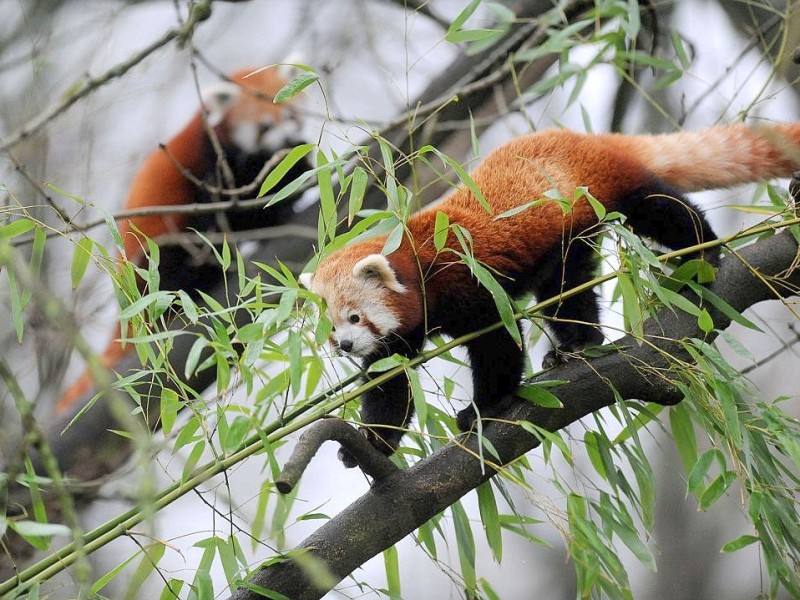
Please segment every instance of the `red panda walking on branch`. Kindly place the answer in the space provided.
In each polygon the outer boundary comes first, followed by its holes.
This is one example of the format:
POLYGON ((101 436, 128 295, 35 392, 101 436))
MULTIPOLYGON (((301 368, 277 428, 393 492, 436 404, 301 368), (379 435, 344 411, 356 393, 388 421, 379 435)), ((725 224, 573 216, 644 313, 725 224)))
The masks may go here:
MULTIPOLYGON (((463 185, 438 205, 413 214, 408 220, 403 241, 393 253, 381 254, 387 237, 383 235, 347 246, 322 260, 314 273, 302 274, 301 283, 325 300, 327 315, 335 326, 330 338, 337 350, 363 359, 364 366, 395 353, 409 357, 419 352, 429 331, 457 337, 501 321, 492 296, 453 253, 438 252, 433 240, 437 211, 470 233, 473 258, 495 274, 497 280, 513 298, 531 292, 543 300, 591 280, 595 262, 590 241, 597 233, 597 215, 585 198, 578 200, 567 213, 554 201, 538 202, 510 216, 496 216, 544 198, 553 190, 570 199, 576 187, 583 186, 607 208, 624 214, 633 230, 675 250, 716 238, 703 214, 683 194, 790 175, 800 167, 800 125, 747 126, 729 125, 698 131, 649 136, 591 135, 553 129, 517 138, 489 154, 471 175, 491 208, 490 214, 463 185)), ((523 373, 524 350, 505 329, 498 329, 466 344, 472 370, 473 405, 458 412, 457 425, 463 431, 470 430, 476 417, 492 417, 501 407, 500 401, 515 391, 523 373)), ((386 454, 394 453, 413 413, 407 378, 397 377, 362 397, 361 415, 365 433, 374 446, 386 454)), ((558 346, 545 357, 545 367, 557 364, 561 352, 574 352, 603 340, 598 324, 599 308, 595 292, 586 292, 545 310, 558 346)), ((342 448, 339 456, 347 467, 356 466, 353 457, 342 448)), ((713 263, 718 260, 719 250, 707 250, 703 258, 713 263)), ((460 248, 451 231, 444 248, 460 248)))
MULTIPOLYGON (((133 178, 123 207, 126 211, 160 206, 180 206, 229 199, 223 191, 262 182, 256 180, 266 163, 276 152, 301 144, 302 121, 293 103, 278 105, 273 102, 274 95, 288 82, 278 66, 256 72, 256 68, 239 70, 227 80, 203 91, 202 100, 205 115, 199 110, 183 128, 165 144, 148 156, 133 178), (221 153, 217 151, 208 131, 216 135, 221 153)), ((194 229, 202 232, 253 229, 281 224, 292 210, 290 203, 280 203, 265 209, 261 205, 247 210, 228 211, 221 219, 218 214, 141 216, 123 220, 118 224, 126 258, 140 265, 144 262, 145 236, 158 242, 163 235, 185 232, 194 229)), ((214 287, 224 275, 206 245, 198 238, 161 246, 159 266, 160 288, 167 290, 183 289, 191 294, 214 287)), ((92 389, 92 378, 87 371, 57 401, 56 410, 63 413, 92 389)), ((121 333, 118 325, 114 337, 102 356, 105 366, 114 367, 124 355, 134 351, 131 343, 123 347, 119 342, 121 333)), ((293 181, 312 165, 300 160, 284 176, 283 181, 293 181)), ((247 197, 254 197, 258 190, 256 186, 247 197)))

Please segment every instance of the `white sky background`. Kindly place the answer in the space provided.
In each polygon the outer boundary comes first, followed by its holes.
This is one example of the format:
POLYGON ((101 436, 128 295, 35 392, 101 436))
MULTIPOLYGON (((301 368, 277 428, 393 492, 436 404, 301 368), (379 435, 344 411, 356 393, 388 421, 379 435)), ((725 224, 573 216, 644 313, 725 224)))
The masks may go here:
MULTIPOLYGON (((215 3, 213 20, 200 26, 193 42, 210 61, 224 71, 276 62, 298 50, 308 65, 331 71, 322 78, 331 113, 377 125, 401 113, 407 103, 456 53, 442 38, 441 31, 425 19, 375 1, 297 2, 261 0, 236 4, 215 3)), ((187 71, 188 53, 168 46, 118 80, 80 103, 48 127, 47 141, 31 150, 37 176, 110 211, 120 207, 130 176, 146 155, 176 132, 197 108, 197 95, 187 71)), ((6 135, 43 108, 52 104, 84 73, 99 74, 175 26, 175 7, 165 0, 129 6, 99 1, 73 3, 61 11, 51 32, 32 32, 4 58, 23 56, 33 46, 41 53, 34 92, 30 92, 31 61, 21 60, 17 69, 2 71, 0 90, 0 135, 6 135)), ((680 30, 697 47, 698 55, 690 77, 680 83, 689 100, 706 92, 710 83, 732 62, 742 42, 711 2, 679 3, 680 30)), ((503 566, 494 566, 485 548, 479 552, 479 571, 506 600, 526 597, 523 591, 535 587, 542 597, 555 597, 562 584, 552 575, 562 569, 566 554, 561 548, 541 549, 506 534, 503 566)), ((213 525, 222 536, 230 528, 193 494, 158 514, 154 532, 173 547, 159 565, 162 569, 189 581, 203 551, 191 545, 208 536, 213 525)), ((364 477, 337 464, 334 445, 325 446, 304 477, 294 514, 313 510, 333 516, 368 489, 364 477)), ((768 71, 751 56, 717 87, 686 125, 690 129, 732 119, 759 93, 768 71)), ((440 545, 440 565, 426 559, 409 538, 399 545, 405 598, 460 598, 445 565, 458 566, 455 545, 440 545)), ((709 566, 709 576, 720 597, 753 597, 759 588, 755 554, 724 556, 721 571, 709 566)), ((85 321, 85 332, 99 348, 105 344, 115 310, 111 291, 101 283, 77 296, 76 311, 85 321)), ((786 357, 754 372, 752 378, 767 400, 784 393, 797 395, 800 358, 788 351, 786 357)), ((609 86, 612 68, 594 70, 580 99, 595 131, 608 129, 611 100, 609 86)), ((570 88, 530 107, 528 116, 539 128, 561 123, 583 130, 580 105, 562 109, 570 88)), ((748 216, 717 207, 733 201, 750 202, 749 190, 699 196, 721 234, 739 229, 748 216)), ((255 458, 229 474, 236 502, 248 501, 241 514, 251 517, 263 473, 261 462, 255 458)), ((773 329, 786 338, 786 324, 793 318, 775 304, 760 311, 768 333, 749 337, 748 347, 758 358, 776 348, 773 329)), ((33 394, 38 386, 31 342, 17 347, 10 330, 0 324, 9 356, 33 394)), ((118 495, 137 483, 135 478, 107 488, 108 501, 97 501, 85 515, 87 529, 106 521, 126 507, 118 495)), ((62 242, 51 256, 52 287, 68 298, 71 243, 62 242)), ((760 103, 754 114, 777 120, 796 119, 795 97, 787 92, 760 103)), ((532 495, 545 494, 560 512, 564 502, 545 483, 551 469, 533 452, 532 495)), ((123 538, 95 555, 98 576, 136 550, 133 544, 123 538)), ((522 118, 515 118, 498 124, 482 139, 482 152, 529 128, 522 118)), ((718 506, 710 515, 700 515, 698 527, 713 528, 713 516, 739 524, 721 536, 723 542, 745 532, 733 498, 726 516, 718 506)), ((1 30, 25 27, 19 0, 0 0, 1 30)), ((323 144, 339 149, 360 138, 357 129, 327 125, 323 144)), ((381 556, 354 574, 377 589, 385 585, 381 556)), ((631 560, 629 564, 637 597, 646 597, 651 575, 631 560)), ((292 547, 321 523, 311 519, 287 530, 287 546, 292 547)), ((672 464, 658 489, 680 484, 680 468, 672 464)), ((306 102, 311 111, 325 112, 319 93, 312 92, 306 102)), ((434 8, 454 14, 464 2, 434 2, 434 8)), ((547 524, 533 532, 558 544, 558 535, 547 524)), ((426 369, 439 380, 449 367, 437 361, 426 369)), ((180 459, 164 455, 161 460, 180 473, 180 459)), ((321 122, 310 122, 308 136, 316 140, 321 122)), ((64 587, 55 595, 70 598, 69 580, 62 579, 64 587)), ((154 578, 152 591, 139 597, 153 597, 163 584, 154 578)), ((227 513, 222 485, 216 506, 227 513)), ((220 593, 224 576, 217 567, 215 589, 220 593)), ((643 132, 642 125, 628 118, 628 129, 643 132)), ((477 519, 474 494, 465 503, 477 519)), ((669 442, 653 449, 652 460, 663 453, 669 442)), ((517 491, 518 506, 525 506, 527 494, 517 491)), ((260 547, 254 556, 265 559, 272 554, 260 547)), ((482 541, 480 523, 474 521, 474 536, 482 541)), ((169 480, 155 468, 159 487, 169 480)), ((0 181, 15 181, 6 172, 0 171, 0 181)), ((201 66, 201 80, 214 81, 201 66)), ((541 357, 541 347, 532 357, 536 366, 541 357)), ((346 596, 359 596, 358 589, 349 589, 346 596)), ((69 378, 82 367, 76 362, 69 378)))

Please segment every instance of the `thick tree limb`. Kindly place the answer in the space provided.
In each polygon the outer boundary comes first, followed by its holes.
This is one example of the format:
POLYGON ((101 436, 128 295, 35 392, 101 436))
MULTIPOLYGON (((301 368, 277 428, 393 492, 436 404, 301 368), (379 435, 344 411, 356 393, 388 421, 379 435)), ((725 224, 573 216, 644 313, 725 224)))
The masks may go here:
MULTIPOLYGON (((688 361, 690 357, 679 341, 703 336, 694 317, 686 313, 664 310, 645 327, 645 345, 628 336, 617 342, 625 351, 586 361, 574 361, 537 377, 535 381, 558 379, 570 382, 551 390, 563 403, 562 409, 547 409, 523 403, 512 406, 501 419, 484 427, 483 434, 498 452, 501 464, 506 465, 539 445, 539 441, 516 423, 526 421, 550 431, 557 431, 589 414, 615 402, 615 392, 622 398, 669 404, 681 401, 680 393, 669 379, 670 365, 676 359, 688 361), (664 378, 653 378, 653 372, 664 373, 664 378)), ((407 470, 398 472, 380 480, 364 495, 302 542, 292 553, 303 551, 328 571, 337 582, 375 555, 396 543, 496 473, 488 464, 481 464, 476 436, 461 437, 407 470)), ((756 243, 723 260, 718 280, 709 288, 739 312, 762 301, 800 292, 800 264, 797 245, 788 231, 756 243)), ((298 562, 288 559, 284 562, 271 564, 255 573, 248 582, 298 600, 319 598, 333 586, 313 581, 298 562)), ((717 329, 725 329, 731 320, 712 306, 707 306, 717 329)), ((232 600, 254 600, 260 596, 240 588, 231 595, 232 600)))

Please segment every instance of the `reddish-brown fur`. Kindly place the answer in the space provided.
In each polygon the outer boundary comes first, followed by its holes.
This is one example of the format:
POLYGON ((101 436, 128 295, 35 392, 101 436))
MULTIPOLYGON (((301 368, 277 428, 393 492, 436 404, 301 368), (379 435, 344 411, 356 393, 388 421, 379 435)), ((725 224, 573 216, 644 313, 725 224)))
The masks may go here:
MULTIPOLYGON (((399 248, 385 257, 407 292, 385 291, 385 308, 399 318, 400 325, 395 333, 405 344, 385 343, 386 351, 406 353, 420 349, 425 335, 434 330, 457 336, 499 320, 493 299, 453 251, 437 252, 434 242, 436 214, 442 212, 471 235, 474 258, 495 273, 495 277, 513 297, 532 290, 542 299, 589 280, 591 273, 591 250, 578 237, 591 237, 598 218, 590 204, 582 197, 566 213, 557 202, 547 200, 507 218, 496 218, 502 213, 545 198, 555 189, 567 199, 582 185, 607 208, 625 213, 632 228, 670 247, 686 247, 715 236, 706 220, 681 193, 787 176, 800 167, 800 124, 751 127, 733 124, 699 131, 650 136, 592 135, 552 130, 517 138, 489 154, 471 175, 492 209, 490 215, 465 185, 459 188, 440 203, 410 216, 406 235, 399 248)), ((520 349, 505 332, 495 333, 481 341, 466 345, 473 365, 474 403, 484 416, 492 413, 492 405, 518 385, 523 363, 520 349)), ((396 447, 410 414, 407 384, 403 382, 362 398, 362 419, 371 426, 368 434, 378 448, 389 454, 396 447)), ((590 293, 565 301, 546 315, 562 318, 552 324, 562 350, 572 351, 603 340, 597 329, 580 323, 597 323, 598 304, 590 293)), ((352 276, 353 266, 368 255, 381 253, 388 236, 384 235, 347 246, 322 260, 311 280, 312 289, 332 289, 352 276)), ((475 414, 467 410, 459 414, 459 427, 468 429, 475 414)), ((444 247, 465 253, 452 231, 444 247)), ((355 464, 345 451, 342 458, 348 467, 355 464)), ((377 354, 366 357, 366 364, 381 356, 377 354)), ((717 250, 705 253, 713 261, 717 250)), ((329 309, 333 298, 326 297, 329 309)))

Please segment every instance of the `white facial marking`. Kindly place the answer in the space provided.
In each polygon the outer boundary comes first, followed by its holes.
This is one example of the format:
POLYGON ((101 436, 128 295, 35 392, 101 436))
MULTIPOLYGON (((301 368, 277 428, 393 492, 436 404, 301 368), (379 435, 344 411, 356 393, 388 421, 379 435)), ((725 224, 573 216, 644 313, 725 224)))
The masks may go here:
POLYGON ((260 135, 260 129, 257 123, 249 121, 242 121, 232 126, 231 138, 236 146, 247 153, 252 154, 260 149, 259 139, 260 135))
POLYGON ((399 318, 388 306, 391 294, 399 289, 405 291, 405 287, 399 284, 387 260, 381 255, 370 255, 380 257, 380 259, 361 260, 353 270, 359 275, 341 276, 327 281, 309 274, 301 274, 301 283, 326 300, 327 306, 327 315, 335 327, 330 337, 341 352, 358 357, 366 357, 379 349, 383 339, 402 326, 399 318), (377 274, 371 270, 373 262, 386 269, 377 274), (387 287, 384 280, 390 272, 394 290, 387 287))
POLYGON ((308 290, 313 291, 312 286, 313 274, 307 272, 299 274, 298 280, 301 285, 308 290))
POLYGON ((239 86, 229 82, 221 82, 204 90, 202 94, 202 101, 207 113, 207 120, 210 127, 215 127, 221 123, 230 107, 237 101, 241 93, 239 86))

